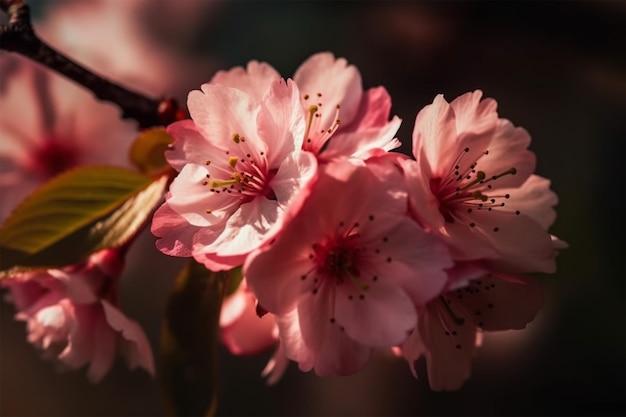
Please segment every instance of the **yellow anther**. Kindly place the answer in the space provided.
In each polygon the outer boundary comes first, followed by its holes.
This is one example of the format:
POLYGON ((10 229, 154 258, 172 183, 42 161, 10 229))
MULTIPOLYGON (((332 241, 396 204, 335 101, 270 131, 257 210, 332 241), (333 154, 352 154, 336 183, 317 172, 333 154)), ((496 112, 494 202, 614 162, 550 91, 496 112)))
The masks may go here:
POLYGON ((232 138, 233 141, 238 144, 239 142, 240 144, 241 139, 240 135, 237 133, 233 133, 232 138))
POLYGON ((471 195, 473 199, 478 199, 484 202, 488 200, 488 196, 487 196, 483 194, 479 191, 473 191, 471 195))
POLYGON ((235 168, 236 165, 238 161, 238 158, 236 157, 230 157, 228 161, 229 166, 231 166, 231 168, 235 168))

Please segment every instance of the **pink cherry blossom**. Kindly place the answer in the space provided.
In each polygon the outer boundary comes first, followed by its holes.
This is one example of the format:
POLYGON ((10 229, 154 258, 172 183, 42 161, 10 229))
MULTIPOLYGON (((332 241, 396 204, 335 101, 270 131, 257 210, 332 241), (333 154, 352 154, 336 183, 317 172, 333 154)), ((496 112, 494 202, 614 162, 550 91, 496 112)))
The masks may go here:
POLYGON ((326 164, 302 211, 289 210, 289 221, 274 242, 251 254, 244 265, 244 275, 263 308, 277 315, 281 341, 287 357, 298 362, 302 370, 314 369, 320 375, 354 373, 365 365, 373 348, 388 347, 401 343, 417 322, 416 308, 437 296, 445 283, 446 275, 443 269, 451 265, 446 249, 406 216, 407 196, 400 173, 393 165, 358 166, 341 160, 326 164))
POLYGON ((174 148, 165 154, 171 166, 180 172, 171 185, 166 203, 155 213, 152 230, 160 238, 156 246, 165 253, 177 256, 192 256, 212 270, 228 269, 242 264, 245 255, 257 248, 280 227, 282 216, 288 206, 301 204, 307 189, 316 176, 317 164, 313 155, 300 149, 304 135, 305 121, 299 102, 299 91, 292 81, 277 80, 271 84, 261 102, 243 91, 221 85, 204 84, 201 91, 193 91, 189 94, 188 105, 192 119, 169 125, 168 132, 175 138, 174 148))
POLYGON ((129 166, 127 153, 132 140, 136 133, 136 128, 133 123, 120 120, 120 111, 113 106, 96 101, 88 92, 59 76, 24 58, 8 54, 0 56, 0 67, 3 77, 0 92, 0 137, 0 196, 0 221, 27 195, 43 182, 68 169, 81 165, 91 164, 129 166))
POLYGON ((56 360, 70 368, 80 368, 88 364, 87 374, 90 381, 99 382, 113 365, 116 349, 125 357, 130 368, 142 367, 154 375, 153 358, 149 343, 140 325, 124 316, 117 306, 117 280, 122 269, 122 260, 115 250, 105 250, 92 255, 86 262, 61 269, 52 269, 18 273, 1 281, 2 285, 9 288, 11 298, 18 312, 14 318, 27 323, 28 341, 43 351, 45 357, 56 360))
POLYGON ((479 278, 461 282, 461 286, 450 289, 441 296, 431 301, 419 311, 418 325, 401 347, 401 351, 409 363, 412 372, 416 376, 414 364, 420 355, 425 355, 430 386, 434 390, 457 390, 470 377, 472 357, 482 338, 483 331, 519 330, 524 328, 533 319, 543 304, 543 296, 540 286, 530 279, 519 276, 491 272, 479 278))
MULTIPOLYGON (((384 87, 378 87, 363 91, 361 76, 358 70, 342 58, 336 58, 331 52, 316 53, 306 60, 295 72, 294 79, 301 93, 301 102, 308 121, 306 135, 306 139, 302 144, 303 149, 315 154, 324 162, 343 157, 352 157, 364 160, 380 151, 388 151, 399 147, 400 143, 394 136, 402 121, 395 115, 390 122, 391 99, 384 87)), ((211 83, 225 85, 243 90, 257 98, 261 97, 271 82, 280 78, 280 74, 268 64, 251 61, 246 68, 237 67, 227 71, 220 71, 212 78, 211 83)))
POLYGON ((553 207, 557 202, 557 197, 549 188, 549 180, 532 174, 535 168, 535 155, 527 149, 531 138, 524 129, 513 126, 509 120, 498 118, 495 101, 491 99, 481 100, 482 92, 477 91, 463 95, 449 103, 440 95, 417 115, 413 136, 413 151, 416 161, 406 160, 403 164, 410 192, 411 206, 417 220, 425 227, 441 236, 449 246, 454 259, 462 261, 487 258, 493 268, 517 272, 554 272, 556 249, 559 245, 553 243, 547 229, 555 219, 553 207))

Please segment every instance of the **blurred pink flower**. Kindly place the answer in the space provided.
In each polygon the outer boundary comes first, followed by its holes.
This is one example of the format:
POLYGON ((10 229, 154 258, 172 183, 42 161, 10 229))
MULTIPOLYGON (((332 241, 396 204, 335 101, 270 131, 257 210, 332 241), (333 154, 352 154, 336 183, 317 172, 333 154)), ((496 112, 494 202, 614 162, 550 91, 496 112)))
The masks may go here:
MULTIPOLYGON (((416 378, 414 363, 421 355, 425 355, 430 386, 434 390, 457 390, 470 377, 472 357, 476 346, 480 344, 483 332, 524 329, 528 323, 532 321, 543 304, 542 288, 531 279, 522 277, 483 270, 482 276, 467 281, 464 279, 419 310, 418 325, 401 347, 401 352, 409 363, 410 368, 416 378)), ((471 267, 462 272, 468 275, 481 274, 480 268, 471 267)))
POLYGON ((122 269, 122 260, 115 250, 104 250, 92 255, 86 262, 61 269, 52 269, 18 273, 1 281, 2 285, 9 288, 9 299, 13 301, 17 310, 16 319, 27 323, 28 341, 44 351, 46 357, 56 359, 69 368, 79 368, 88 364, 88 379, 93 382, 101 380, 111 367, 114 361, 116 348, 125 357, 130 368, 142 367, 154 375, 153 358, 149 343, 141 327, 120 312, 117 301, 117 281, 122 269))
MULTIPOLYGON (((306 133, 302 148, 315 154, 324 162, 335 158, 350 157, 365 159, 379 152, 394 149, 400 146, 400 142, 394 137, 402 121, 396 115, 390 122, 391 99, 384 87, 378 87, 363 91, 361 76, 358 70, 342 58, 337 59, 331 52, 316 53, 306 60, 296 71, 293 78, 301 93, 300 97, 303 108, 308 120, 306 133)), ((271 82, 282 77, 270 64, 251 61, 246 68, 237 67, 227 71, 219 71, 211 80, 211 84, 220 84, 240 89, 258 98, 262 96, 271 82)))
POLYGON ((301 204, 307 189, 316 176, 317 164, 312 154, 300 150, 305 128, 305 120, 300 106, 298 89, 292 81, 278 80, 272 83, 261 101, 243 91, 221 85, 204 84, 201 91, 193 91, 189 94, 188 105, 192 119, 174 123, 167 128, 175 141, 172 149, 165 154, 171 166, 180 172, 171 185, 166 201, 155 214, 151 229, 158 238, 157 247, 164 253, 175 256, 192 256, 211 270, 229 269, 242 264, 245 256, 258 247, 280 227, 285 209, 292 204, 301 204))
MULTIPOLYGON (((162 40, 151 37, 145 24, 146 17, 154 7, 153 2, 144 0, 72 0, 55 3, 47 6, 45 20, 36 22, 36 30, 45 41, 49 42, 52 46, 105 77, 152 97, 179 95, 185 93, 200 80, 205 79, 206 75, 213 72, 213 64, 206 60, 199 60, 183 54, 180 48, 165 48, 162 40)), ((176 12, 183 19, 199 7, 198 3, 204 2, 160 0, 160 8, 176 8, 176 12)), ((190 19, 185 19, 189 26, 190 19)))
POLYGON ((260 316, 256 298, 243 280, 235 293, 226 298, 223 303, 220 318, 221 339, 232 353, 238 355, 254 355, 272 347, 276 349, 272 357, 263 371, 262 376, 267 377, 268 384, 273 385, 281 378, 289 362, 279 342, 278 331, 274 315, 266 312, 260 316))
POLYGON ((65 170, 88 164, 130 166, 127 153, 132 140, 137 133, 133 123, 122 121, 116 107, 96 101, 87 91, 31 61, 13 54, 0 55, 0 68, 3 76, 0 91, 0 137, 0 195, 0 222, 27 195, 39 185, 65 170))
POLYGON ((408 183, 412 210, 418 222, 439 235, 449 246, 454 259, 462 261, 481 259, 489 260, 491 267, 501 270, 521 273, 532 272, 555 272, 556 249, 564 242, 554 243, 546 229, 554 222, 555 213, 552 207, 557 203, 557 196, 549 189, 550 181, 532 174, 535 168, 535 155, 527 149, 531 138, 524 129, 515 127, 507 120, 498 118, 495 101, 491 99, 481 100, 482 91, 462 95, 449 104, 441 95, 417 114, 413 135, 413 153, 417 161, 407 160, 402 163, 408 183))
POLYGON ((318 375, 349 374, 360 370, 368 361, 372 348, 389 347, 401 343, 416 324, 416 309, 438 295, 445 283, 446 275, 443 269, 451 265, 447 250, 406 216, 407 196, 400 173, 392 165, 356 166, 344 161, 336 161, 324 166, 308 200, 300 212, 289 210, 289 221, 274 242, 251 254, 244 265, 244 275, 263 308, 277 315, 281 341, 287 357, 298 362, 301 369, 307 371, 313 368, 318 375))
POLYGON ((278 340, 278 333, 273 314, 268 313, 260 317, 257 313, 256 299, 253 294, 248 288, 244 280, 235 292, 224 300, 220 316, 220 325, 222 340, 231 352, 238 355, 251 355, 259 353, 277 344, 278 340))

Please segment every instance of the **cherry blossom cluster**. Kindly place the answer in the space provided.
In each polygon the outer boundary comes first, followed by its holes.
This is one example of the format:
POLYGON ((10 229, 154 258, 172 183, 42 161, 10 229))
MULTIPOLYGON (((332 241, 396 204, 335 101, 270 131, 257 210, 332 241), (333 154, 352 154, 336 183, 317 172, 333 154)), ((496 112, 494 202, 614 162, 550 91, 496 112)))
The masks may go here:
POLYGON ((267 63, 255 62, 218 73, 198 91, 189 92, 187 105, 192 119, 174 123, 166 129, 175 140, 165 158, 177 172, 164 202, 153 217, 152 228, 160 251, 171 256, 192 257, 212 271, 225 271, 242 266, 244 278, 236 292, 225 299, 220 320, 223 340, 234 354, 251 354, 274 346, 275 353, 264 372, 271 383, 279 379, 290 360, 298 363, 300 369, 322 375, 347 375, 363 369, 375 348, 404 356, 415 376, 415 360, 424 355, 432 389, 457 390, 469 376, 472 354, 483 332, 524 328, 535 316, 543 301, 540 287, 526 273, 554 273, 556 252, 567 245, 547 232, 555 217, 556 196, 550 189, 550 181, 534 174, 535 156, 528 148, 531 138, 525 130, 498 116, 495 100, 482 98, 481 90, 467 93, 448 103, 441 94, 417 114, 412 137, 412 158, 394 151, 401 143, 395 136, 402 120, 391 116, 391 98, 383 86, 364 90, 358 69, 329 53, 319 53, 306 60, 288 80, 267 63))

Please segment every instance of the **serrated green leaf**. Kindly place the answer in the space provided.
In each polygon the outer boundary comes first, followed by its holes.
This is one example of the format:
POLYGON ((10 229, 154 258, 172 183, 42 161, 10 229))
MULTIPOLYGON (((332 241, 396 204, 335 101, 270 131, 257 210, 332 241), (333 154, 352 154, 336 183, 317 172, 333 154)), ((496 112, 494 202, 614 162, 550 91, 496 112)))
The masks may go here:
POLYGON ((171 415, 180 416, 214 416, 217 408, 217 378, 216 374, 219 318, 224 291, 226 272, 213 272, 192 260, 185 267, 178 277, 169 300, 161 336, 161 368, 159 373, 165 395, 166 405, 171 415))
POLYGON ((168 134, 164 128, 155 128, 144 131, 136 138, 131 147, 129 155, 130 159, 138 168, 143 173, 150 175, 169 169, 169 166, 165 158, 164 153, 173 142, 173 138, 168 134))
POLYGON ((74 170, 60 176, 45 184, 18 206, 0 229, 0 272, 16 268, 63 266, 77 262, 89 254, 104 248, 119 246, 135 234, 160 200, 166 186, 167 178, 161 177, 155 181, 149 177, 120 168, 106 167, 88 167, 74 170))

